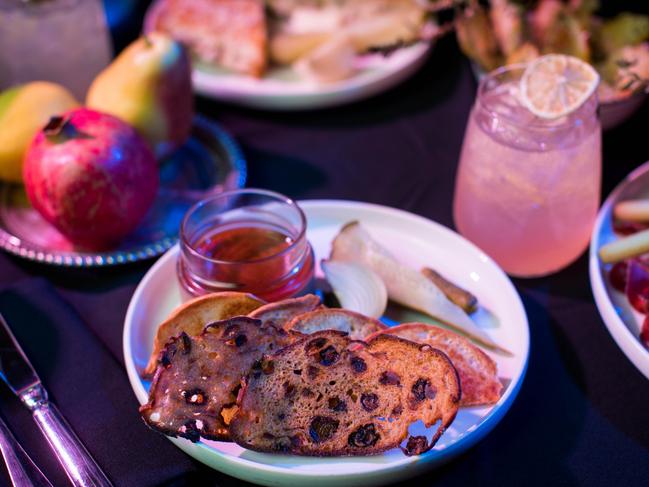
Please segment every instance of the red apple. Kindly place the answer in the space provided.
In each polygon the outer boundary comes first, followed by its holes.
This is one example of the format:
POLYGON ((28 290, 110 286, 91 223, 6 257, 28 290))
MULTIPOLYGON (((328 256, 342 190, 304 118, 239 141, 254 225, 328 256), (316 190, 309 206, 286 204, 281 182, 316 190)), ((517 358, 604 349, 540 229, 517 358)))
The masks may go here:
POLYGON ((25 157, 23 175, 27 194, 32 204, 42 216, 75 244, 90 249, 105 249, 116 244, 137 227, 153 203, 159 183, 158 167, 151 149, 134 128, 114 116, 82 108, 73 110, 52 119, 34 138, 25 157))

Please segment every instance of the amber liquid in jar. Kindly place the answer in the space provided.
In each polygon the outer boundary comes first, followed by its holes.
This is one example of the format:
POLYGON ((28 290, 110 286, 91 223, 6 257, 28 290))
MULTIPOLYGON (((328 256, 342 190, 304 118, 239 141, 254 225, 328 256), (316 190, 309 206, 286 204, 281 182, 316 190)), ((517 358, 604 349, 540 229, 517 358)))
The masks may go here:
POLYGON ((215 226, 199 233, 192 239, 191 246, 202 258, 199 264, 201 269, 194 269, 190 274, 180 260, 179 271, 181 282, 191 295, 200 295, 206 292, 227 291, 249 292, 268 301, 273 301, 285 298, 305 290, 310 283, 313 273, 313 253, 309 245, 295 248, 295 239, 281 228, 257 221, 246 222, 239 221, 228 224, 215 226))
POLYGON ((244 226, 237 225, 233 228, 219 228, 200 236, 194 247, 204 256, 215 260, 244 262, 262 259, 279 253, 288 248, 293 243, 293 239, 288 235, 272 228, 266 228, 259 225, 255 226, 251 224, 244 226))

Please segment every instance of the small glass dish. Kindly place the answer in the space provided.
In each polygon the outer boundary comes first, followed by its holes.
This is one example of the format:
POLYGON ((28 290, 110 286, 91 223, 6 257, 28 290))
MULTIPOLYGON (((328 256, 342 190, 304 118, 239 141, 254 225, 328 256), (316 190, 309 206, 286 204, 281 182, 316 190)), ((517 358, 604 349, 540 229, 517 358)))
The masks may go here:
POLYGON ((241 189, 223 193, 198 202, 188 211, 182 222, 180 232, 180 252, 177 265, 178 278, 184 290, 191 296, 197 296, 212 292, 223 291, 248 292, 268 301, 274 301, 290 297, 307 290, 312 283, 314 272, 314 260, 313 251, 306 237, 306 217, 298 205, 290 198, 274 192, 257 189, 241 189))

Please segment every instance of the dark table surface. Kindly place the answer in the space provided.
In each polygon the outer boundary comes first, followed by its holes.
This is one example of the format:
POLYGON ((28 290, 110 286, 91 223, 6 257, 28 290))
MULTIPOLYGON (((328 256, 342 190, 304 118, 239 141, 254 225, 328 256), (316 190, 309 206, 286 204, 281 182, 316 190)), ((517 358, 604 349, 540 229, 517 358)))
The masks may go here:
MULTIPOLYGON (((610 337, 595 307, 589 284, 586 255, 553 277, 514 281, 528 312, 531 335, 529 368, 519 396, 501 423, 480 443, 450 463, 404 485, 471 485, 485 482, 500 485, 649 485, 649 383, 629 362, 610 337)), ((477 86, 468 64, 451 38, 440 41, 425 68, 400 87, 370 100, 339 108, 315 112, 278 114, 236 108, 199 98, 197 110, 224 125, 241 143, 249 164, 249 186, 273 189, 299 199, 330 198, 366 201, 405 209, 453 228, 451 209, 455 174, 465 125, 477 86)), ((34 264, 0 252, 0 309, 14 324, 15 331, 58 405, 86 445, 117 486, 182 485, 238 485, 242 483, 194 462, 163 437, 148 430, 138 417, 137 402, 126 378, 121 343, 124 315, 133 291, 152 262, 100 270, 62 270, 34 264)), ((604 135, 603 197, 631 170, 649 158, 649 145, 646 140, 649 110, 649 103, 631 120, 604 135)), ((21 442, 56 485, 66 485, 64 477, 28 415, 3 385, 0 389, 0 410, 21 442)), ((0 467, 0 485, 9 481, 0 467)))

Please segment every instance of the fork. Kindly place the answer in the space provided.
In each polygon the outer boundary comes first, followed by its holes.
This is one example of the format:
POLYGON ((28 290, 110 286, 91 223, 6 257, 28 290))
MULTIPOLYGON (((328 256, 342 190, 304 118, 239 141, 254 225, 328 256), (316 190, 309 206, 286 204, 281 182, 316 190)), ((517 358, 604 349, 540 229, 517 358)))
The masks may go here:
POLYGON ((28 455, 14 436, 2 418, 0 416, 0 451, 4 459, 10 477, 14 487, 53 487, 49 481, 28 455))

